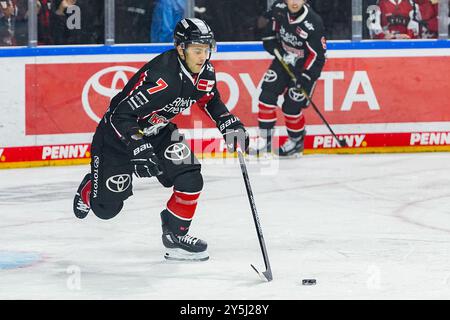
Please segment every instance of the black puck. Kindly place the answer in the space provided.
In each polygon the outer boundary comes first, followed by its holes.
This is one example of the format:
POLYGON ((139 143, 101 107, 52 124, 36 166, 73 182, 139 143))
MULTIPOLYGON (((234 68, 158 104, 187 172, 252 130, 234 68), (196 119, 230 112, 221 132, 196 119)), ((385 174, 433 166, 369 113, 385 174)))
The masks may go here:
POLYGON ((316 279, 303 279, 302 281, 302 285, 316 285, 316 279))

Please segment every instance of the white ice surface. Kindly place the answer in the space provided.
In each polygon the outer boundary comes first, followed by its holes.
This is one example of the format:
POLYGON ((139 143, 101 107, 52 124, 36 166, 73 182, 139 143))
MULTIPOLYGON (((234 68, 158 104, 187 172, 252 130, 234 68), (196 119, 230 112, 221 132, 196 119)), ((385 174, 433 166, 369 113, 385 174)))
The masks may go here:
POLYGON ((354 155, 311 155, 295 160, 252 162, 247 165, 275 279, 269 283, 262 282, 251 268, 250 263, 263 270, 263 263, 239 165, 236 159, 202 161, 205 185, 191 230, 192 234, 208 241, 210 261, 194 263, 176 263, 163 260, 159 214, 171 194, 171 189, 165 189, 154 179, 134 179, 134 196, 128 199, 122 212, 112 220, 102 221, 91 214, 84 220, 75 219, 72 212, 73 195, 89 166, 54 167, 7 170, 0 170, 0 256, 11 253, 37 253, 43 258, 38 262, 22 268, 0 270, 0 299, 410 299, 450 299, 450 153, 424 153, 420 154, 354 155), (302 278, 317 278, 316 286, 301 286, 302 278))

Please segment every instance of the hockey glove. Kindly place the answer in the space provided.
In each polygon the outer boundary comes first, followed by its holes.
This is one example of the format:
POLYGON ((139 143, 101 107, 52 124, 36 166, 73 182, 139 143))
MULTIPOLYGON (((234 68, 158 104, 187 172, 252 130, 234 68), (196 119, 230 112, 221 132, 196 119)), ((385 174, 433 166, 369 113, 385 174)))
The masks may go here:
POLYGON ((224 113, 219 119, 217 125, 219 130, 222 134, 224 138, 227 148, 228 152, 235 152, 239 145, 241 149, 248 153, 249 141, 249 134, 245 129, 243 125, 237 117, 229 113, 224 113))
POLYGON ((306 88, 310 86, 312 81, 311 77, 307 74, 306 73, 302 73, 297 79, 295 86, 300 93, 302 88, 306 90, 306 88))
POLYGON ((279 42, 274 35, 273 37, 263 38, 263 46, 266 51, 272 55, 274 55, 274 50, 275 48, 284 53, 284 51, 281 47, 280 43, 279 42))
POLYGON ((128 147, 129 151, 131 154, 131 162, 134 168, 134 172, 137 177, 149 177, 161 175, 162 173, 161 169, 158 163, 158 160, 154 152, 153 147, 150 143, 144 140, 141 135, 132 135, 128 147))

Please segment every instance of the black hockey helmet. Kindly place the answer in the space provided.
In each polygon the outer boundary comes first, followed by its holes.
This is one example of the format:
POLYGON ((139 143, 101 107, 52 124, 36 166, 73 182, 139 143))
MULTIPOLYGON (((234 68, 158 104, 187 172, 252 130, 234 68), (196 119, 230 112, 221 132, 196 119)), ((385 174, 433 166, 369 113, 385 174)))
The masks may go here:
POLYGON ((180 45, 184 50, 188 44, 206 44, 210 45, 211 50, 214 51, 216 47, 216 43, 214 39, 214 34, 209 26, 205 21, 195 18, 184 18, 178 22, 175 28, 174 33, 174 38, 175 46, 180 45))

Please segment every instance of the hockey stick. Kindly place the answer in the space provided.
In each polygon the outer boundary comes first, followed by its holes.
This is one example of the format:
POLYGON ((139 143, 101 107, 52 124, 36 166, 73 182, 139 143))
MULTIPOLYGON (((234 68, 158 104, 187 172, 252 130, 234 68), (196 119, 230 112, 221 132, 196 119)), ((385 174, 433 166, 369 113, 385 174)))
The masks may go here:
POLYGON ((262 279, 269 282, 273 279, 272 273, 267 252, 263 235, 262 230, 257 212, 255 203, 254 198, 251 187, 245 162, 243 154, 241 149, 237 147, 237 151, 241 169, 246 188, 247 194, 249 201, 256 230, 266 269, 264 272, 259 272, 252 263, 251 266, 258 274, 262 279))
MULTIPOLYGON (((340 147, 343 147, 347 146, 345 139, 339 139, 330 126, 315 104, 304 89, 305 88, 300 88, 301 93, 305 96, 308 101, 313 107, 313 108, 327 127, 331 133, 338 142, 340 147)), ((274 52, 275 56, 288 74, 296 84, 297 80, 294 74, 290 69, 289 67, 282 57, 279 51, 275 47, 274 52)))

